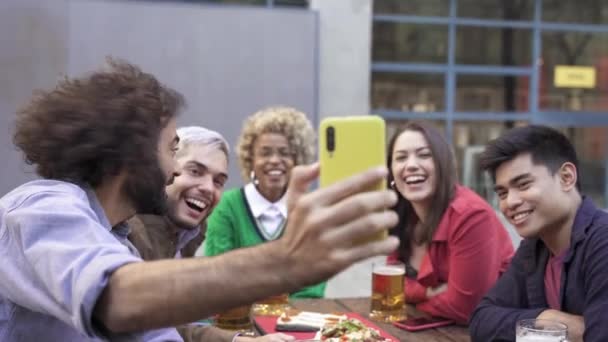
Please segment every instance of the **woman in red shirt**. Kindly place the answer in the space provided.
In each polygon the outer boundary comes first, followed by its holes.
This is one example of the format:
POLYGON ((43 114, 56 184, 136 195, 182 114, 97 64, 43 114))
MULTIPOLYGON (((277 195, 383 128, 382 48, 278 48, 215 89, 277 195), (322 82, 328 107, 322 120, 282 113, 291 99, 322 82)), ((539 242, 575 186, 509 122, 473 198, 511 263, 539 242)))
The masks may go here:
POLYGON ((407 302, 417 304, 417 308, 433 316, 439 316, 451 319, 458 323, 465 324, 476 305, 506 269, 514 252, 512 241, 490 205, 473 191, 458 184, 455 159, 451 148, 438 130, 427 124, 410 122, 395 134, 390 141, 388 153, 389 183, 398 192, 399 200, 394 209, 399 215, 400 221, 392 232, 401 238, 401 247, 388 259, 398 259, 406 264, 406 277, 405 290, 407 302))

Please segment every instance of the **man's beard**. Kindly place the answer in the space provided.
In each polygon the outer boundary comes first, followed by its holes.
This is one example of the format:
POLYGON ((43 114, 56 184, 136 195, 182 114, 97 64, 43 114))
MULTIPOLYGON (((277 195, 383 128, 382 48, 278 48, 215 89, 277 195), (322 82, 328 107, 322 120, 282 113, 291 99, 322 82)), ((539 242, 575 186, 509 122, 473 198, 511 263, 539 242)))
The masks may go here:
POLYGON ((157 162, 156 165, 151 165, 147 167, 140 166, 132 169, 125 184, 125 194, 131 202, 137 214, 143 214, 164 215, 168 212, 167 196, 165 190, 165 186, 173 181, 173 175, 168 182, 157 162))

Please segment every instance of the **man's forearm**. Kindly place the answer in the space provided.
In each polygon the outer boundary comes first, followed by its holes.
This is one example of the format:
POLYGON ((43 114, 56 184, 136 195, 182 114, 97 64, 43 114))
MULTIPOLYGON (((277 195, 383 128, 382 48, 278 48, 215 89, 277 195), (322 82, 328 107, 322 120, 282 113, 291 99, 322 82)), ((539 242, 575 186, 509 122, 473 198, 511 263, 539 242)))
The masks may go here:
POLYGON ((535 319, 544 309, 521 309, 501 307, 487 300, 482 301, 473 313, 469 325, 469 329, 472 342, 503 341, 515 341, 515 329, 517 321, 524 319, 535 319))
POLYGON ((182 260, 168 260, 128 264, 118 269, 112 276, 95 309, 96 316, 113 332, 134 331, 188 323, 213 314, 275 294, 295 290, 295 286, 286 277, 288 265, 274 261, 286 259, 277 256, 277 242, 271 242, 255 248, 235 250, 219 257, 193 258, 182 260))
POLYGON ((288 292, 325 280, 356 262, 374 256, 390 254, 398 247, 398 240, 395 236, 379 241, 360 241, 397 224, 398 219, 395 213, 385 209, 395 205, 397 198, 393 191, 368 191, 369 187, 386 177, 386 168, 375 168, 310 193, 305 193, 311 182, 318 177, 319 169, 317 164, 293 168, 289 193, 289 222, 281 239, 246 249, 235 250, 212 258, 193 258, 185 260, 172 260, 129 264, 118 269, 111 277, 95 308, 94 317, 112 332, 129 332, 182 324, 272 295, 288 292))

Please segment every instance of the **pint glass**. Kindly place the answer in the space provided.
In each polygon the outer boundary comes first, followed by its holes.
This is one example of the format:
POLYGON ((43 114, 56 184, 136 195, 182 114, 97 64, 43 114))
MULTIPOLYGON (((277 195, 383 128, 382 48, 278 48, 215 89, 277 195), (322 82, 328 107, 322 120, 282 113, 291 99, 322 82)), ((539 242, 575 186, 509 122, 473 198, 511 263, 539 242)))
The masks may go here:
POLYGON ((372 292, 370 318, 380 322, 392 322, 405 319, 405 303, 404 284, 405 266, 402 262, 390 261, 389 262, 377 263, 373 264, 372 269, 372 292))
POLYGON ((237 331, 242 332, 246 332, 251 331, 253 327, 251 319, 251 305, 246 305, 229 310, 220 314, 216 315, 214 325, 222 329, 237 331))
POLYGON ((289 306, 289 295, 286 293, 281 295, 272 296, 260 301, 256 302, 253 306, 253 315, 261 315, 280 316, 289 306))
POLYGON ((565 324, 550 320, 536 319, 527 319, 518 321, 516 327, 516 342, 562 342, 567 341, 567 327, 565 324))

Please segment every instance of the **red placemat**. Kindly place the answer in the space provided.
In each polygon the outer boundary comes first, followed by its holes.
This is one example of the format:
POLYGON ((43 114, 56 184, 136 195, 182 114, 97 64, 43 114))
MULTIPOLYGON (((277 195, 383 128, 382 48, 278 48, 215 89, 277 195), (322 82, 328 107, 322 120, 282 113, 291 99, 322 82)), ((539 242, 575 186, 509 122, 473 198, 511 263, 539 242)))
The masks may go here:
MULTIPOLYGON (((276 330, 277 316, 257 316, 253 319, 255 324, 262 334, 269 334, 278 332, 276 330)), ((349 318, 353 318, 358 320, 368 327, 375 329, 379 332, 381 336, 385 338, 390 339, 395 342, 399 340, 381 329, 376 325, 357 313, 351 313, 353 312, 344 314, 349 318)), ((282 333, 293 336, 297 339, 313 339, 317 333, 313 332, 293 332, 283 332, 282 333)))

